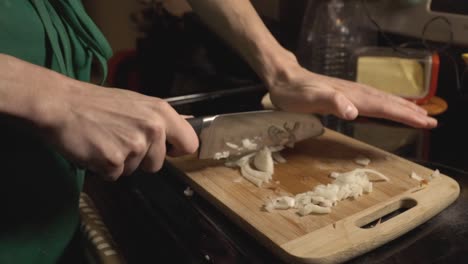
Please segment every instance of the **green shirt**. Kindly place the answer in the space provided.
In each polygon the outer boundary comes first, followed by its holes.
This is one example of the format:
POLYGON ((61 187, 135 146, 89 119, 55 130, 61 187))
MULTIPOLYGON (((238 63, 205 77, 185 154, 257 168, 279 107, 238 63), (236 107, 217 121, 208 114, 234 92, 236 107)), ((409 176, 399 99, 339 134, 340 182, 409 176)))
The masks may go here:
MULTIPOLYGON (((58 260, 77 229, 79 222, 78 201, 83 182, 84 172, 79 170, 48 146, 29 133, 7 125, 9 124, 0 116, 0 263, 54 263, 58 260)), ((46 67, 71 77, 84 81, 89 81, 92 62, 94 58, 99 62, 106 74, 106 61, 111 55, 111 50, 105 39, 85 12, 80 0, 0 0, 0 52, 11 55, 34 64, 46 67)))

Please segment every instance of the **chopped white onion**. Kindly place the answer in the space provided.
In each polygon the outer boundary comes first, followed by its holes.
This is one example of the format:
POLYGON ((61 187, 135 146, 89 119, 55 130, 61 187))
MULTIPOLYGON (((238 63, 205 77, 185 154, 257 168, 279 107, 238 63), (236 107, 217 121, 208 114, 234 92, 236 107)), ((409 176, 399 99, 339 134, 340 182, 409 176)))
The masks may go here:
POLYGON ((231 148, 235 150, 239 150, 241 148, 239 146, 235 144, 230 142, 226 142, 226 145, 231 148))
POLYGON ((428 183, 436 178, 440 177, 440 171, 437 169, 436 168, 428 177, 428 179, 425 179, 413 171, 410 175, 410 178, 414 179, 418 181, 422 184, 428 184, 428 183))
MULTIPOLYGON (((383 180, 388 182, 391 180, 388 177, 381 173, 375 170, 371 169, 356 169, 352 171, 356 173, 362 173, 362 172, 366 173, 370 173, 378 176, 383 180)), ((371 179, 370 181, 372 181, 371 179)))
MULTIPOLYGON (((310 191, 298 194, 294 197, 295 201, 295 207, 298 211, 298 214, 302 216, 310 214, 325 214, 331 212, 331 207, 335 206, 339 201, 351 198, 352 199, 356 199, 363 194, 372 192, 373 188, 373 183, 368 179, 367 173, 372 173, 377 175, 384 180, 389 180, 386 176, 374 170, 366 169, 356 169, 348 172, 340 173, 336 172, 329 175, 336 179, 332 182, 334 183, 317 185, 312 191, 310 191)), ((273 205, 268 208, 274 209, 273 205)))
MULTIPOLYGON (((272 176, 274 172, 274 163, 272 155, 273 151, 275 152, 279 151, 284 148, 281 146, 277 147, 264 147, 262 150, 248 154, 244 156, 237 160, 230 160, 226 161, 225 165, 229 167, 239 167, 241 172, 242 176, 254 184, 259 187, 265 182, 269 182, 272 180, 272 176), (256 168, 254 169, 251 165, 251 161, 256 168)), ((243 140, 243 146, 248 146, 252 142, 249 139, 243 140), (250 142, 250 143, 244 143, 245 142, 250 142)))
POLYGON ((248 165, 246 165, 241 167, 241 172, 242 176, 254 184, 258 187, 261 187, 264 180, 251 175, 248 171, 247 169, 246 171, 246 166, 251 167, 248 165))
POLYGON ((230 152, 228 151, 222 151, 224 152, 219 152, 215 153, 213 159, 217 160, 229 157, 230 156, 230 152))
POLYGON ((272 156, 273 160, 279 163, 286 163, 286 159, 278 152, 272 152, 272 156))
POLYGON ((298 210, 298 214, 302 216, 308 215, 313 213, 318 214, 327 214, 331 212, 331 209, 327 207, 323 207, 310 203, 303 207, 298 210))
POLYGON ((255 143, 251 140, 247 138, 246 138, 242 140, 242 144, 243 148, 247 149, 248 150, 256 150, 258 146, 257 145, 256 143, 255 143))
POLYGON ((268 147, 271 152, 273 153, 278 152, 284 149, 284 146, 280 145, 276 146, 272 146, 268 147))
POLYGON ((193 196, 194 192, 190 187, 187 187, 184 191, 184 195, 188 197, 189 197, 193 196))
POLYGON ((354 162, 359 165, 366 166, 370 164, 371 160, 368 158, 363 156, 359 156, 354 159, 354 162))
POLYGON ((423 181, 423 178, 413 171, 410 175, 410 178, 414 179, 420 182, 423 181))
POLYGON ((295 199, 292 197, 286 196, 282 196, 269 201, 264 205, 265 210, 270 212, 274 210, 274 209, 279 210, 286 210, 290 208, 294 208, 295 204, 295 199))
POLYGON ((254 158, 254 164, 257 169, 264 172, 268 173, 273 174, 274 170, 274 167, 272 155, 270 150, 266 147, 265 147, 257 153, 254 158))
POLYGON ((440 172, 437 168, 430 176, 430 180, 432 180, 436 178, 440 177, 440 172))
POLYGON ((272 175, 266 172, 258 171, 254 169, 250 166, 250 159, 248 159, 239 164, 241 171, 242 176, 243 176, 247 179, 253 183, 258 187, 262 187, 261 186, 263 182, 268 182, 272 175))
MULTIPOLYGON (((317 186, 311 191, 298 194, 294 197, 284 196, 268 201, 264 206, 265 210, 270 212, 276 209, 283 210, 292 208, 296 208, 299 215, 318 214, 326 214, 331 212, 331 207, 335 206, 338 202, 349 198, 356 199, 365 193, 369 193, 373 191, 373 185, 367 174, 372 174, 378 176, 380 180, 389 181, 390 179, 376 170, 359 168, 346 172, 332 172, 329 176, 335 179, 331 184, 317 186)), ((285 162, 284 158, 277 152, 284 148, 281 146, 277 147, 265 147, 259 151, 246 155, 235 161, 227 161, 226 166, 239 166, 242 176, 260 188, 264 182, 269 182, 272 178, 274 170, 274 160, 278 162, 285 162), (251 166, 252 162, 256 169, 251 166)), ((256 150, 257 144, 248 139, 243 139, 241 148, 256 150)), ((369 164, 370 160, 354 160, 359 164, 365 166, 369 164)), ((235 149, 237 145, 227 142, 228 146, 235 149)))

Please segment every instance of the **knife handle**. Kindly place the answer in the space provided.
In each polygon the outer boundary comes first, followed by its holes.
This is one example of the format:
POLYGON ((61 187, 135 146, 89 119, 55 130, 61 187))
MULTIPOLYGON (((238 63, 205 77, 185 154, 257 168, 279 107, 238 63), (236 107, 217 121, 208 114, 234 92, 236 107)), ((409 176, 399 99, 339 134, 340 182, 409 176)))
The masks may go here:
POLYGON ((200 136, 202 129, 203 129, 204 117, 192 117, 194 118, 190 118, 186 119, 189 124, 191 125, 198 137, 199 136, 200 136))
MULTIPOLYGON (((191 125, 198 137, 199 137, 203 128, 204 117, 192 117, 194 118, 189 118, 185 120, 191 125)), ((168 142, 166 140, 166 151, 168 152, 172 149, 172 145, 168 142)))

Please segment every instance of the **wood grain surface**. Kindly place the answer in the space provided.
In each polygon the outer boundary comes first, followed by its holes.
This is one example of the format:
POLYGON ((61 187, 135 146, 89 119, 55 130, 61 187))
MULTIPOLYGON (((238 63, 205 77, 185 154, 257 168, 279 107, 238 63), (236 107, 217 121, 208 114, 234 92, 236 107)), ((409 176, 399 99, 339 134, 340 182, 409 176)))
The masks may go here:
POLYGON ((381 245, 403 234, 431 218, 449 205, 459 196, 459 185, 445 174, 423 186, 409 176, 413 171, 424 178, 428 178, 433 171, 404 159, 330 130, 326 130, 322 136, 297 143, 293 149, 287 149, 282 152, 288 163, 275 165, 275 172, 271 183, 260 188, 241 178, 239 170, 225 167, 223 161, 199 160, 194 156, 168 159, 171 165, 193 188, 196 192, 208 199, 240 226, 268 247, 276 254, 291 262, 306 263, 334 263, 344 261, 381 245), (299 216, 294 209, 269 212, 262 210, 264 203, 270 198, 285 194, 292 195, 311 190, 317 185, 331 183, 330 173, 334 171, 341 172, 363 167, 353 162, 358 155, 370 158, 371 162, 366 168, 377 170, 390 178, 391 182, 375 182, 373 192, 352 200, 340 201, 328 215, 317 215, 299 216), (360 228, 402 207, 409 209, 385 222, 379 223, 371 228, 360 228))

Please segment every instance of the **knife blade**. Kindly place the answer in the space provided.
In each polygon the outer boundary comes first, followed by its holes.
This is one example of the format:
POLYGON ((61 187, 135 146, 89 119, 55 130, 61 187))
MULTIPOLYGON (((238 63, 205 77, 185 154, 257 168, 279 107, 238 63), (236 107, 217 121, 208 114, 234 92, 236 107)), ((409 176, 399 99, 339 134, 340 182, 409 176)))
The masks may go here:
POLYGON ((324 133, 323 125, 315 115, 269 110, 263 111, 257 111, 226 114, 204 117, 189 118, 188 121, 192 126, 199 137, 200 141, 200 146, 198 152, 199 159, 217 159, 224 158, 228 156, 237 156, 247 154, 261 149, 265 147, 285 145, 290 145, 305 139, 318 136, 324 133))

